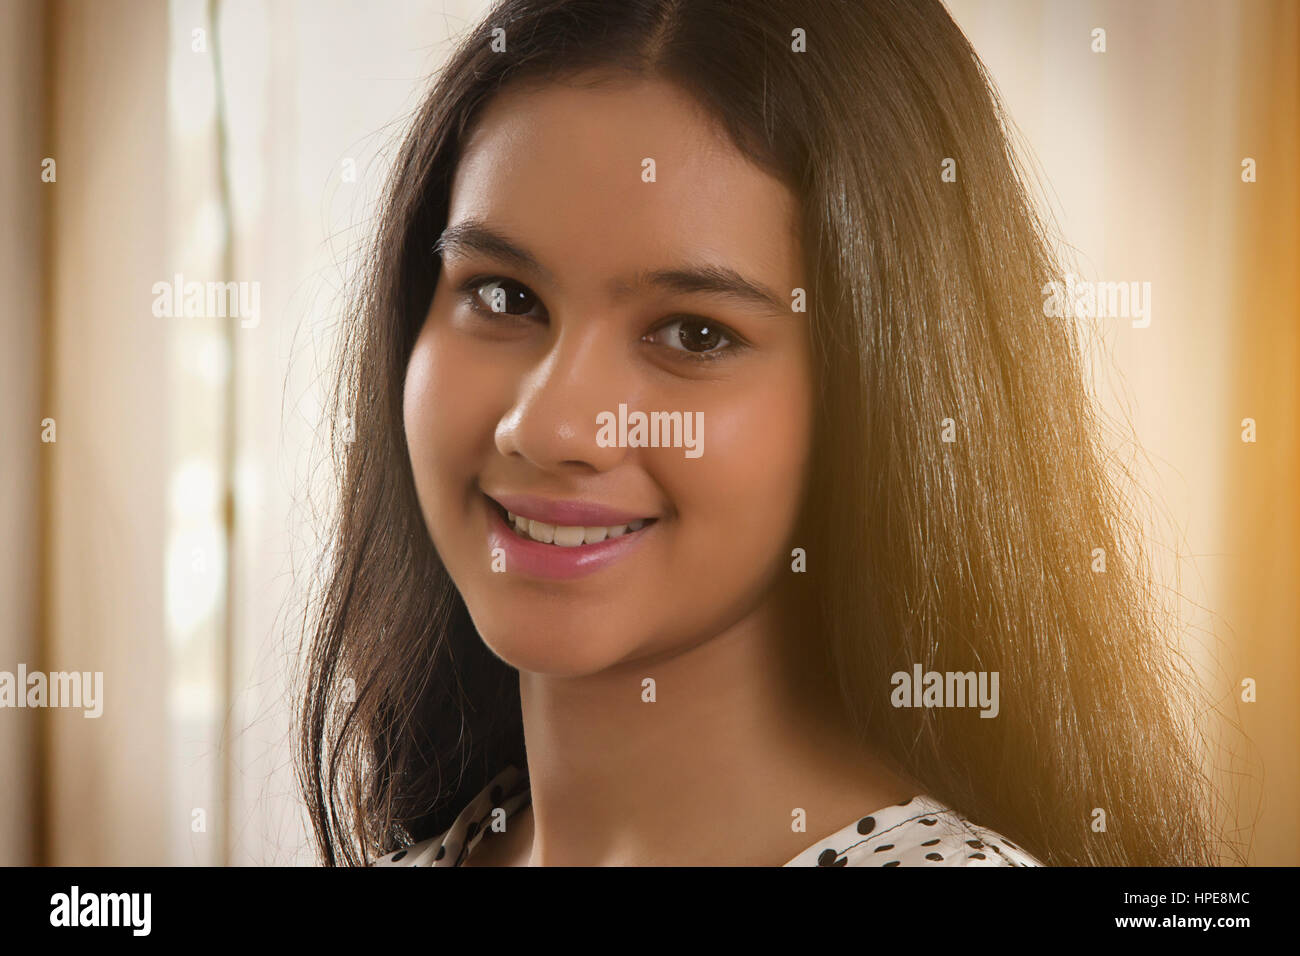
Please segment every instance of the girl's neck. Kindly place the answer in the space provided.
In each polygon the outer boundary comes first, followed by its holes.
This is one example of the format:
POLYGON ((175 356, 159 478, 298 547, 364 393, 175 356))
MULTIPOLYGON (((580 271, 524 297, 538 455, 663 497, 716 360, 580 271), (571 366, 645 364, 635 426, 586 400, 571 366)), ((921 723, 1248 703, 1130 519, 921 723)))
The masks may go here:
POLYGON ((853 744, 849 733, 796 698, 783 666, 770 613, 762 612, 686 651, 622 665, 589 677, 561 678, 521 672, 520 689, 533 804, 521 821, 531 830, 526 860, 537 865, 672 864, 779 864, 857 818, 913 795, 916 791, 878 759, 853 744))

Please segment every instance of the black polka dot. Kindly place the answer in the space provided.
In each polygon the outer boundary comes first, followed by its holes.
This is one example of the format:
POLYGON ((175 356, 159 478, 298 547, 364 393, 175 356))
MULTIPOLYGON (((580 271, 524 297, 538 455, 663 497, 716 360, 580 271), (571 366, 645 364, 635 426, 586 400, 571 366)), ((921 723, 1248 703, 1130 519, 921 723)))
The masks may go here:
POLYGON ((921 845, 924 846, 932 846, 936 845, 940 842, 939 837, 931 840, 923 842, 921 845))
POLYGON ((982 853, 977 853, 971 854, 970 859, 987 859, 986 855, 982 853))
POLYGON ((981 841, 977 840, 966 840, 967 845, 973 848, 978 849, 982 849, 984 845, 981 841))
POLYGON ((943 857, 939 853, 935 852, 927 853, 925 858, 928 860, 937 861, 942 861, 943 857))
POLYGON ((893 867, 901 865, 899 860, 895 860, 893 861, 889 861, 882 865, 884 867, 893 867))
POLYGON ((479 826, 479 822, 473 822, 469 824, 466 835, 466 843, 470 839, 477 833, 479 826))
POLYGON ((933 826, 937 823, 937 819, 933 818, 927 818, 920 820, 920 824, 927 826, 933 826))
POLYGON ((906 806, 913 802, 916 797, 909 797, 909 798, 896 804, 898 806, 906 806))
POLYGON ((446 853, 446 849, 445 845, 441 845, 435 857, 435 860, 442 860, 446 853))
POLYGON ((858 833, 864 835, 871 833, 875 827, 875 821, 873 817, 867 816, 858 821, 857 828, 858 833))
POLYGON ((874 852, 881 852, 889 850, 894 848, 895 844, 885 844, 875 848, 874 852))
POLYGON ((404 858, 407 854, 407 850, 404 849, 394 854, 391 858, 392 862, 398 862, 404 858))
POLYGON ((989 848, 1000 855, 1001 855, 1001 850, 995 845, 990 844, 989 848))
POLYGON ((818 866, 832 866, 836 865, 838 853, 833 849, 828 848, 819 855, 817 863, 818 866))

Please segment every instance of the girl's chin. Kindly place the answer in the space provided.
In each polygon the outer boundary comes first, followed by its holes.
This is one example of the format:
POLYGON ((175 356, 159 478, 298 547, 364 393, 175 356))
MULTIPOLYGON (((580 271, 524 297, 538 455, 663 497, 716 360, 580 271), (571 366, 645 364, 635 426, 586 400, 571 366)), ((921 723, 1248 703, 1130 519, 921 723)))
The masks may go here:
POLYGON ((570 678, 585 677, 600 673, 614 667, 633 653, 632 646, 612 644, 607 631, 604 638, 580 629, 553 630, 546 628, 532 628, 522 625, 515 628, 493 629, 487 632, 480 628, 479 633, 493 654, 510 666, 523 673, 570 678))

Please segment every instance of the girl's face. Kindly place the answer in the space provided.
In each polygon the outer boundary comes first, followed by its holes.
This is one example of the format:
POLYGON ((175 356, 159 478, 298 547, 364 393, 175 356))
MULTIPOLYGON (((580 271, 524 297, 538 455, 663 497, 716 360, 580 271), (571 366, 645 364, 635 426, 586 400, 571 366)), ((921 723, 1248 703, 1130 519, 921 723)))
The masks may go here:
POLYGON ((689 98, 667 83, 645 80, 596 89, 558 85, 505 91, 492 100, 466 144, 454 179, 436 292, 409 362, 403 413, 415 485, 429 533, 485 642, 499 658, 518 669, 567 677, 591 674, 624 662, 686 649, 764 614, 776 576, 790 573, 792 540, 810 453, 812 389, 806 313, 793 310, 794 290, 804 288, 796 198, 783 184, 747 161, 689 98))

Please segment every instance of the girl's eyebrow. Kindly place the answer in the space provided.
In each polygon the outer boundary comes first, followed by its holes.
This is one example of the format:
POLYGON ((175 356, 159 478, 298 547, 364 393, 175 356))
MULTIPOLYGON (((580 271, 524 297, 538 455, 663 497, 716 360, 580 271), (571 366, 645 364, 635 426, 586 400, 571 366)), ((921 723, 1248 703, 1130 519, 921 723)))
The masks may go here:
POLYGON ((434 254, 455 256, 475 252, 513 263, 517 267, 540 276, 549 282, 554 282, 554 275, 521 245, 489 227, 479 219, 467 218, 445 228, 432 249, 434 254))
MULTIPOLYGON (((790 313, 790 305, 764 285, 746 278, 727 266, 704 265, 692 267, 677 267, 638 273, 633 281, 617 280, 611 283, 611 290, 620 295, 626 295, 639 286, 651 285, 683 294, 708 294, 728 297, 779 314, 790 313)), ((454 256, 475 252, 509 262, 554 284, 554 274, 522 245, 488 226, 481 220, 469 218, 446 227, 433 247, 434 254, 454 256)))
POLYGON ((790 306, 764 285, 748 279, 729 267, 713 265, 681 267, 639 273, 634 283, 616 282, 611 286, 623 294, 640 285, 652 285, 683 294, 702 293, 732 298, 746 304, 779 314, 790 314, 790 306))

